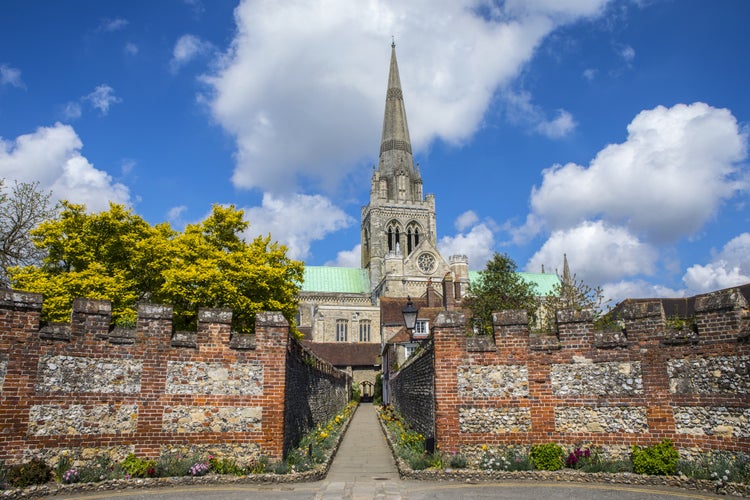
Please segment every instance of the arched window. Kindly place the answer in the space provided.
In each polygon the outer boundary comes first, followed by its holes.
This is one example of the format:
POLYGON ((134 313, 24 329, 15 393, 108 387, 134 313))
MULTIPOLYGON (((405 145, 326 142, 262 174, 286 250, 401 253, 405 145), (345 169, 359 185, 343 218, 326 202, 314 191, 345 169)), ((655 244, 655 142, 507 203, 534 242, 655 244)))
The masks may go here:
POLYGON ((412 253, 416 248, 419 244, 420 239, 420 230, 419 225, 415 222, 411 222, 407 227, 407 231, 406 235, 407 239, 407 255, 412 253))
POLYGON ((346 342, 348 339, 348 321, 343 319, 338 319, 336 322, 336 342, 346 342))
POLYGON ((397 221, 392 221, 387 228, 387 243, 389 252, 395 252, 400 250, 400 242, 401 230, 400 226, 397 221))
POLYGON ((371 324, 370 320, 362 320, 359 324, 359 342, 370 342, 371 334, 370 336, 371 328, 371 324))

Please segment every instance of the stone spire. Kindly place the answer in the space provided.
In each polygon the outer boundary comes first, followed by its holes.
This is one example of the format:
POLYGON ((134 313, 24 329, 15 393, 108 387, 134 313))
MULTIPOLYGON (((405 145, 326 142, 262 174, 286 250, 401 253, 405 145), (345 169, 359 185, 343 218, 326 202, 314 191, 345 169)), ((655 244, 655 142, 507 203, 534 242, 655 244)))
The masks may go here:
POLYGON ((563 272, 562 281, 564 285, 572 285, 573 283, 573 279, 571 275, 569 266, 566 253, 565 255, 564 253, 564 257, 563 272))
POLYGON ((381 144, 379 156, 379 172, 381 177, 390 177, 398 173, 405 173, 413 180, 417 180, 420 176, 415 172, 410 139, 395 49, 395 42, 393 42, 391 56, 381 144))

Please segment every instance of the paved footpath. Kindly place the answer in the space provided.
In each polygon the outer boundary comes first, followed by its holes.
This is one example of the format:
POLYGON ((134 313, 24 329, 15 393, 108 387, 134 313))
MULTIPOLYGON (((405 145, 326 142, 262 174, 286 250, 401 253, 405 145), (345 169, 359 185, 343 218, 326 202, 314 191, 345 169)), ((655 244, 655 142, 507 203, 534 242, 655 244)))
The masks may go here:
POLYGON ((616 485, 589 483, 571 483, 530 481, 470 482, 448 481, 400 481, 394 461, 380 427, 373 404, 360 404, 344 437, 325 480, 306 483, 258 484, 187 486, 146 490, 112 491, 56 497, 72 499, 177 500, 306 499, 324 500, 343 499, 411 500, 508 499, 581 500, 662 500, 720 498, 706 493, 675 488, 616 485))

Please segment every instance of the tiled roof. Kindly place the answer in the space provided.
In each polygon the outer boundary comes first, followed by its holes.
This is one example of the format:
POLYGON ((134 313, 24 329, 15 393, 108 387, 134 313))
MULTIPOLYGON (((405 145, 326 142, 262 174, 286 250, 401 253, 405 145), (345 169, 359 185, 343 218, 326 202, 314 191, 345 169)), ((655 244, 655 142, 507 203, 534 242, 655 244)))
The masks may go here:
MULTIPOLYGON (((402 325, 404 321, 403 314, 403 310, 407 303, 407 298, 381 297, 380 302, 381 323, 386 326, 391 325, 402 325)), ((422 297, 411 298, 414 307, 420 309, 426 307, 427 303, 427 299, 422 297)))
POLYGON ((356 268, 325 266, 305 266, 304 273, 304 281, 301 288, 302 292, 356 293, 370 293, 370 285, 368 273, 366 269, 356 268))
POLYGON ((348 366, 357 367, 368 367, 379 366, 380 362, 379 358, 381 345, 378 343, 324 343, 302 340, 301 343, 306 347, 313 351, 316 355, 337 367, 344 367, 348 366))
MULTIPOLYGON (((556 274, 546 273, 530 273, 520 272, 519 275, 528 283, 536 284, 536 292, 541 296, 545 296, 549 295, 554 291, 554 287, 561 282, 559 278, 556 274)), ((481 274, 481 271, 469 271, 469 279, 472 284, 477 282, 481 274)))

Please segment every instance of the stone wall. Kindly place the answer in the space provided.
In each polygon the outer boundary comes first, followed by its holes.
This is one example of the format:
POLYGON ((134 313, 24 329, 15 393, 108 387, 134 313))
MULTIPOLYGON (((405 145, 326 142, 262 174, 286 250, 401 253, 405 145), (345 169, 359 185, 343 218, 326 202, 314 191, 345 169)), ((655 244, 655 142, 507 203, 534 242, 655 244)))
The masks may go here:
POLYGON ((54 463, 63 452, 80 462, 104 453, 118 460, 130 453, 153 458, 170 449, 216 452, 245 464, 262 454, 278 461, 305 430, 346 405, 348 376, 305 352, 289 334, 289 325, 280 313, 258 313, 255 335, 232 334, 230 310, 199 310, 197 332, 172 332, 172 307, 149 304, 140 305, 135 329, 110 328, 110 302, 76 299, 69 324, 40 325, 42 296, 0 289, 0 459, 12 464, 37 456, 54 463), (304 378, 295 374, 301 363, 305 369, 304 378))
POLYGON ((396 372, 391 374, 389 382, 391 402, 399 413, 410 423, 415 430, 429 439, 434 439, 435 435, 434 410, 435 406, 434 395, 435 372, 434 363, 434 349, 430 341, 422 343, 420 347, 404 365, 396 372))
MULTIPOLYGON (((660 301, 626 301, 620 308, 625 327, 614 331, 596 331, 588 311, 560 311, 557 315, 557 336, 531 336, 524 311, 502 311, 494 314, 494 337, 466 337, 466 319, 461 312, 445 311, 438 316, 433 329, 435 430, 440 449, 447 452, 472 451, 484 445, 497 447, 522 446, 553 441, 569 447, 576 445, 598 446, 615 456, 635 445, 649 445, 669 437, 685 456, 695 450, 724 450, 750 452, 750 308, 750 285, 695 297, 695 330, 674 331, 660 301)), ((402 390, 391 393, 395 404, 406 408, 414 406, 402 390)), ((418 384, 419 397, 425 399, 425 384, 418 384)), ((420 415, 412 411, 412 423, 418 427, 420 415)))

